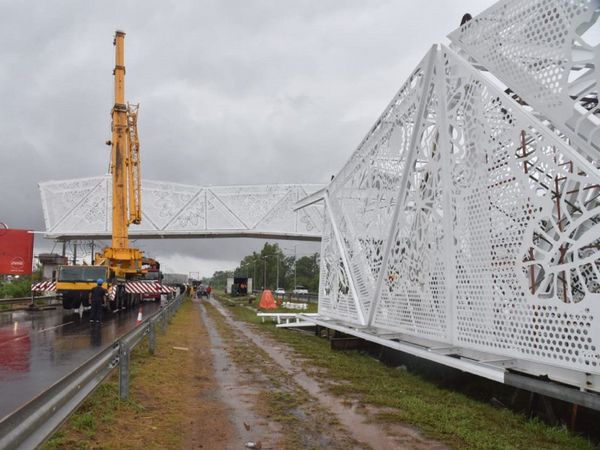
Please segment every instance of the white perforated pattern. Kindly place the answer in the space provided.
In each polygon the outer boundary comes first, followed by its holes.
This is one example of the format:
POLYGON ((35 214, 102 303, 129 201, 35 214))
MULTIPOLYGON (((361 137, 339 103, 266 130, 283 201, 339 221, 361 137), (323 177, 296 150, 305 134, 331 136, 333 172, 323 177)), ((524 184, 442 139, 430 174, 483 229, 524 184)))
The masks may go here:
MULTIPOLYGON (((147 180, 143 180, 142 191, 143 214, 141 224, 129 227, 131 232, 161 231, 161 235, 168 236, 172 233, 212 231, 237 232, 251 231, 260 233, 283 234, 299 234, 305 236, 320 236, 323 222, 323 205, 312 205, 300 211, 294 211, 295 203, 301 198, 319 189, 321 185, 290 185, 217 186, 205 187, 147 180)), ((112 193, 110 176, 93 178, 40 183, 47 233, 56 236, 74 233, 80 235, 100 233, 110 233, 112 211, 110 206, 112 193)))
POLYGON ((384 247, 390 231, 392 214, 396 205, 397 192, 412 136, 417 107, 423 88, 423 72, 424 60, 412 74, 396 95, 373 128, 355 152, 351 159, 333 181, 329 189, 329 196, 331 211, 337 222, 344 244, 344 251, 347 256, 355 287, 365 310, 369 309, 377 277, 381 268, 384 247))
POLYGON ((327 218, 325 222, 324 231, 321 248, 322 257, 320 271, 319 302, 319 309, 328 316, 355 323, 360 322, 356 306, 355 299, 353 298, 349 284, 349 278, 339 251, 339 247, 336 243, 336 238, 330 220, 327 218))
POLYGON ((417 137, 415 158, 411 162, 410 172, 404 198, 400 200, 401 211, 398 218, 387 264, 383 272, 383 285, 380 302, 375 319, 375 324, 381 327, 421 336, 438 339, 448 339, 448 324, 446 314, 446 274, 444 258, 444 246, 442 180, 440 133, 437 125, 438 101, 435 86, 432 82, 425 90, 427 101, 417 137))
MULTIPOLYGON (((424 103, 422 114, 412 118, 416 135, 405 150, 406 176, 398 178, 396 201, 389 201, 392 186, 382 188, 384 195, 379 196, 365 185, 343 183, 329 188, 338 198, 364 199, 375 210, 398 207, 397 213, 383 216, 398 219, 390 224, 389 242, 383 232, 380 264, 363 265, 373 276, 372 297, 365 301, 363 292, 353 299, 351 288, 358 278, 355 272, 345 270, 343 255, 355 264, 366 259, 359 246, 373 236, 359 210, 341 210, 342 201, 330 209, 340 233, 338 237, 328 223, 323 242, 319 312, 361 326, 361 320, 354 305, 373 311, 367 324, 417 337, 427 338, 453 346, 599 374, 600 354, 600 173, 558 134, 518 104, 451 49, 440 48, 430 69, 432 82, 416 94, 424 103)), ((372 152, 354 160, 353 173, 365 173, 388 155, 372 152)))
POLYGON ((536 110, 540 114, 549 119, 555 127, 572 140, 581 152, 594 161, 600 156, 600 122, 595 115, 600 113, 597 98, 600 79, 597 66, 600 55, 600 48, 597 44, 598 30, 592 29, 600 13, 600 3, 596 0, 508 0, 499 2, 449 35, 454 45, 485 67, 536 110))

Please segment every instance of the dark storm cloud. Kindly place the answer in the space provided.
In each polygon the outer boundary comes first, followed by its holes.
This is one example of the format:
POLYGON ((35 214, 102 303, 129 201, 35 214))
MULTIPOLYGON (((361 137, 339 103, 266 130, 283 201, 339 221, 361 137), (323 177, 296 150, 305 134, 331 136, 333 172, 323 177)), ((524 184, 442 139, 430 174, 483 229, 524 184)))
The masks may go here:
MULTIPOLYGON (((445 34, 457 26, 464 11, 476 13, 486 5, 474 0, 460 2, 354 1, 187 1, 174 2, 144 1, 81 2, 77 1, 0 1, 0 190, 0 220, 14 227, 44 229, 37 182, 47 180, 91 176, 105 173, 108 166, 109 111, 112 105, 113 30, 126 30, 127 99, 141 104, 142 169, 144 178, 195 184, 236 184, 282 182, 325 182, 339 170, 375 119, 432 43, 443 41, 445 34)), ((263 244, 252 240, 174 243, 180 254, 220 255, 232 260, 263 244)), ((170 253, 169 244, 143 243, 153 251, 170 253)))

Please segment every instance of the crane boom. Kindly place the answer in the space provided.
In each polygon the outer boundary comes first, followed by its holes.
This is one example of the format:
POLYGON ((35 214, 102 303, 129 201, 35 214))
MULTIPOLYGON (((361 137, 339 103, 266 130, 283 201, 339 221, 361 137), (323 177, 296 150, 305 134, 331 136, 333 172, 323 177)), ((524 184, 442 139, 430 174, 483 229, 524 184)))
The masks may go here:
POLYGON ((127 110, 128 128, 128 161, 129 199, 129 224, 141 224, 141 167, 139 153, 140 146, 137 128, 137 121, 139 108, 139 104, 128 104, 127 110))
MULTIPOLYGON (((101 277, 104 281, 103 285, 111 291, 110 307, 114 310, 133 306, 142 300, 138 286, 135 294, 127 291, 128 281, 135 280, 142 283, 149 269, 160 279, 159 265, 157 261, 143 257, 143 252, 129 246, 128 231, 129 225, 142 223, 141 201, 140 146, 137 127, 139 104, 126 103, 125 96, 124 31, 117 31, 113 41, 115 48, 114 89, 114 105, 111 111, 111 125, 112 139, 106 143, 111 146, 110 170, 112 178, 112 245, 95 255, 93 266, 80 266, 74 271, 72 266, 60 267, 56 289, 62 296, 63 305, 65 309, 79 308, 82 304, 89 304, 89 293, 101 277)), ((151 279, 151 284, 147 284, 145 294, 150 294, 152 298, 161 298, 154 283, 151 279)))
POLYGON ((125 102, 125 86, 124 41, 125 33, 117 30, 114 42, 115 47, 114 90, 115 102, 112 111, 112 144, 111 163, 112 185, 112 247, 116 249, 128 248, 128 200, 127 165, 128 141, 127 130, 128 126, 127 113, 127 106, 125 102))
POLYGON ((137 120, 139 105, 130 105, 125 102, 124 32, 117 30, 114 40, 115 50, 114 87, 114 96, 115 102, 111 113, 112 117, 111 164, 112 186, 112 246, 105 248, 102 256, 96 260, 96 264, 104 264, 109 266, 112 273, 116 278, 126 278, 142 272, 142 251, 129 247, 128 228, 131 223, 139 224, 141 220, 141 182, 140 171, 139 142, 137 130, 137 120))

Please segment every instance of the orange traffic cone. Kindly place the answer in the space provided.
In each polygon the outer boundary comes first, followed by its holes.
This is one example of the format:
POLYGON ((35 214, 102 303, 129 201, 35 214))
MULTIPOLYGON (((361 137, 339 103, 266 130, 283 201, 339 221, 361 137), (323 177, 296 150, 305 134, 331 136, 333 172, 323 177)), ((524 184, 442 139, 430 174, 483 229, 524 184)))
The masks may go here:
POLYGON ((136 325, 138 325, 142 323, 143 319, 142 306, 140 306, 139 311, 137 316, 136 325))

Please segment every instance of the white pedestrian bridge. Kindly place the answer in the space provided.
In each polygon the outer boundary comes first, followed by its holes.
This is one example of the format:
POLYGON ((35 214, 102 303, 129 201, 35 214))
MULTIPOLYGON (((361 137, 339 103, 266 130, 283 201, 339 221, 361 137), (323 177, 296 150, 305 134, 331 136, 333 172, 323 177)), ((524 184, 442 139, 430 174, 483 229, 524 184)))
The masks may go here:
MULTIPOLYGON (((321 239, 324 220, 323 206, 315 205, 295 211, 294 206, 299 200, 321 189, 322 185, 294 184, 282 184, 231 186, 199 186, 147 180, 142 181, 142 205, 143 213, 141 225, 130 226, 130 237, 135 238, 196 238, 219 237, 252 237, 317 241, 321 239)), ((107 239, 111 236, 112 204, 111 177, 107 176, 43 182, 40 186, 47 238, 59 240, 90 239, 107 239)))

